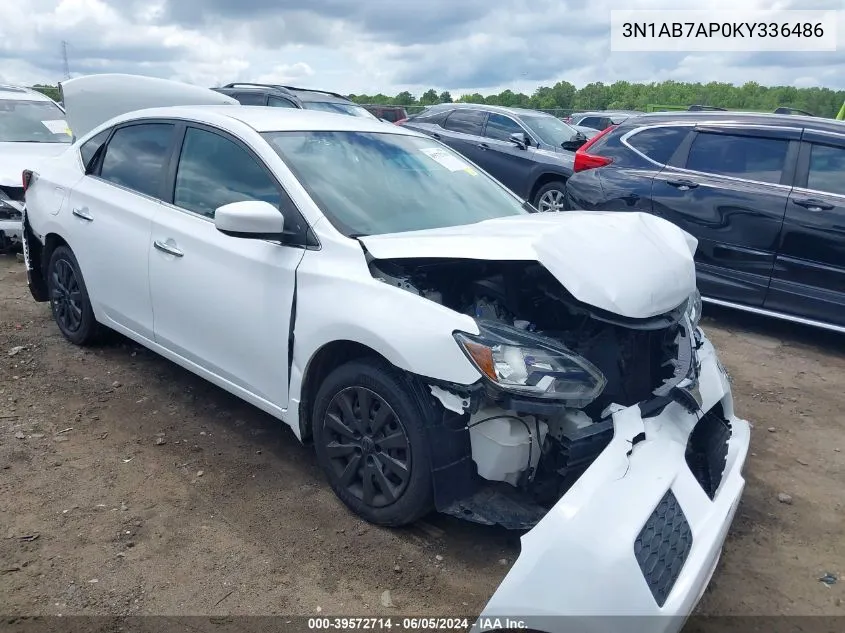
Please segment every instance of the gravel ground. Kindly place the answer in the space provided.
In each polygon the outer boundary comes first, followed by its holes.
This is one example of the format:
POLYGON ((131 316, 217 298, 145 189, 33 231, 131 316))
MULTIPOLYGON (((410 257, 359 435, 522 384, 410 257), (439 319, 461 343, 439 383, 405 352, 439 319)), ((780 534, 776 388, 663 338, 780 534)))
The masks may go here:
MULTIPOLYGON (((119 337, 91 350, 78 349, 62 340, 45 304, 35 304, 28 293, 23 265, 11 257, 0 256, 0 604, 8 615, 103 614, 215 615, 220 614, 471 615, 479 612, 519 552, 514 534, 433 515, 409 529, 382 529, 362 523, 338 502, 318 470, 311 448, 300 446, 291 432, 277 421, 165 360, 119 337), (382 605, 382 592, 389 591, 394 607, 382 605)), ((778 615, 782 614, 845 615, 845 580, 829 586, 819 581, 821 575, 845 573, 845 337, 707 307, 704 324, 732 378, 738 414, 754 423, 745 494, 717 572, 698 609, 705 614, 778 615)))

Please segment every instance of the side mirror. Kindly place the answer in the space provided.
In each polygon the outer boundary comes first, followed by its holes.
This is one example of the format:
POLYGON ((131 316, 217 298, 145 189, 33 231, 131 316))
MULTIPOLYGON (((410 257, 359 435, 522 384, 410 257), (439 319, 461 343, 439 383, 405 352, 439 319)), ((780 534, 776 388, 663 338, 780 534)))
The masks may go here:
POLYGON ((509 135, 509 140, 515 144, 521 149, 526 149, 530 144, 530 140, 525 133, 516 132, 509 135))
POLYGON ((564 141, 561 145, 565 150, 572 151, 576 151, 587 142, 587 137, 580 131, 568 141, 564 141))
POLYGON ((252 200, 231 203, 218 207, 215 211, 214 223, 217 229, 228 236, 252 239, 264 239, 281 240, 284 228, 284 218, 281 211, 268 202, 252 200))

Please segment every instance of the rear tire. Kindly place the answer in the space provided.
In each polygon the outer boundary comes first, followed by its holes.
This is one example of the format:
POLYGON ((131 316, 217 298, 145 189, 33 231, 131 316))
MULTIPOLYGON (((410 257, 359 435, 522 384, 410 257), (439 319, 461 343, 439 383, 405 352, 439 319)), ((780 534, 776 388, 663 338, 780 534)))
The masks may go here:
POLYGON ((313 414, 314 441, 318 462, 338 497, 354 512, 371 523, 387 526, 399 526, 411 523, 433 509, 433 488, 427 440, 421 410, 403 375, 386 363, 373 360, 361 360, 347 363, 334 370, 321 385, 316 396, 313 414))
POLYGON ((537 192, 534 197, 533 204, 540 212, 554 212, 566 210, 565 190, 566 186, 565 181, 560 180, 558 181, 552 181, 542 186, 537 192))
POLYGON ((51 310, 55 321, 64 337, 72 343, 82 346, 90 344, 96 340, 98 333, 98 325, 77 260, 69 247, 61 245, 52 252, 47 269, 47 285, 51 310))

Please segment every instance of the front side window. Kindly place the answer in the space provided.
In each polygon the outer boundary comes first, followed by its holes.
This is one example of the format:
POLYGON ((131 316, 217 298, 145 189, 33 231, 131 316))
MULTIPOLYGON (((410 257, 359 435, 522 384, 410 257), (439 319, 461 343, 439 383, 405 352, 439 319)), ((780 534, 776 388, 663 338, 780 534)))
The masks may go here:
POLYGON ((845 195, 845 147, 841 147, 818 144, 813 144, 811 151, 807 188, 814 190, 829 193, 845 195))
POLYGON ((54 102, 43 100, 30 100, 0 99, 0 142, 62 143, 69 144, 72 140, 65 117, 65 113, 54 102))
POLYGON ((269 96, 268 103, 269 106, 273 107, 292 108, 296 108, 296 105, 291 102, 290 100, 273 96, 269 96))
POLYGON ((469 224, 491 219, 527 213, 518 200, 493 179, 477 171, 458 154, 426 138, 387 133, 297 131, 293 132, 268 132, 262 134, 291 170, 331 223, 346 236, 381 234, 469 224))
POLYGON ((266 104, 266 95, 258 92, 252 92, 248 93, 240 93, 233 95, 241 105, 262 106, 266 104))
POLYGON ((305 102, 304 107, 308 109, 367 118, 377 118, 365 108, 356 104, 351 103, 333 102, 305 102))
POLYGON ((504 141, 508 141, 510 136, 515 133, 523 135, 525 133, 522 127, 511 118, 497 113, 490 113, 488 117, 487 123, 485 131, 485 136, 490 138, 504 141))
POLYGON ((111 127, 97 134, 80 146, 79 151, 86 173, 89 173, 93 166, 94 158, 107 139, 111 131, 111 127))
POLYGON ((446 118, 443 124, 444 128, 455 132, 478 136, 482 136, 483 126, 487 113, 480 110, 456 109, 446 118))
POLYGON ((553 116, 549 115, 535 115, 523 115, 520 117, 522 121, 542 142, 555 147, 563 146, 564 143, 574 140, 578 133, 576 129, 553 116))
POLYGON ((165 166, 168 160, 174 125, 167 123, 145 123, 120 128, 116 130, 106 148, 100 175, 103 179, 153 197, 159 197, 165 173, 165 166))
POLYGON ((661 126, 647 129, 637 132, 627 139, 627 143, 633 148, 659 164, 667 164, 682 141, 686 138, 690 131, 689 127, 665 127, 661 126))
POLYGON ((213 219, 216 208, 230 203, 251 200, 263 200, 278 208, 281 201, 281 190, 260 163, 245 149, 233 141, 218 134, 197 128, 187 128, 177 170, 174 193, 174 205, 213 219))
POLYGON ((697 134, 690 149, 686 167, 694 171, 731 176, 768 183, 779 183, 785 163, 788 146, 788 141, 779 139, 702 132, 697 134))

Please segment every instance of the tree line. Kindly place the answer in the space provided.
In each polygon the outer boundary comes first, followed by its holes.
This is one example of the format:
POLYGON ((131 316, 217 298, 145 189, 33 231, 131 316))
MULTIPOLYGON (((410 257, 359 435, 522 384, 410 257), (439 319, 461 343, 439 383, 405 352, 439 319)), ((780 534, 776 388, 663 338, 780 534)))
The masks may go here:
MULTIPOLYGON (((479 93, 465 94, 454 100, 449 91, 428 90, 418 97, 406 90, 393 96, 383 94, 350 94, 349 99, 361 104, 399 105, 407 107, 417 107, 452 101, 562 111, 618 109, 646 110, 649 105, 663 105, 684 106, 695 104, 714 106, 730 109, 771 112, 778 107, 793 107, 821 116, 835 117, 845 101, 845 90, 836 91, 826 88, 797 88, 789 86, 763 86, 754 81, 738 86, 724 82, 692 83, 670 81, 655 83, 635 83, 620 81, 609 84, 593 82, 579 89, 569 82, 561 81, 551 86, 540 86, 530 95, 508 89, 496 94, 483 95, 479 93)), ((58 101, 59 95, 57 86, 37 85, 33 87, 58 101)))
MULTIPOLYGON (((497 94, 483 95, 479 93, 465 94, 454 101, 549 110, 580 111, 585 110, 626 109, 645 111, 649 105, 686 106, 696 104, 732 109, 770 112, 779 107, 790 107, 808 111, 819 116, 835 117, 845 101, 845 90, 834 91, 828 88, 799 88, 788 86, 763 86, 756 82, 749 82, 739 86, 722 82, 694 83, 669 81, 654 83, 635 83, 620 81, 609 84, 594 82, 579 89, 569 82, 562 81, 550 86, 540 86, 531 95, 507 89, 497 94)), ((421 106, 453 101, 452 96, 448 91, 438 92, 434 89, 429 89, 417 98, 406 90, 394 96, 357 94, 349 95, 352 100, 362 104, 421 106)))

